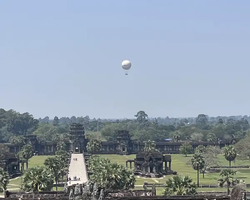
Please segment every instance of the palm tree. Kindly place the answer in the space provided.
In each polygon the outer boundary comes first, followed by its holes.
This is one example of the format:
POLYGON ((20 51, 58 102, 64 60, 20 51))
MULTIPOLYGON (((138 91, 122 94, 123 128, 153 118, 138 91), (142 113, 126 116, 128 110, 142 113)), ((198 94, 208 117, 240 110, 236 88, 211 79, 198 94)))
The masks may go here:
POLYGON ((100 150, 102 146, 102 144, 100 140, 95 139, 91 139, 87 144, 87 148, 86 146, 88 152, 93 153, 100 151, 100 150))
POLYGON ((106 184, 106 188, 108 188, 114 190, 127 190, 133 188, 134 188, 135 178, 133 173, 129 170, 124 167, 124 166, 117 163, 111 163, 110 165, 106 166, 107 174, 106 184))
POLYGON ((217 140, 217 138, 215 134, 213 133, 209 133, 206 138, 208 142, 216 142, 217 140))
POLYGON ((52 173, 55 179, 56 185, 56 192, 57 190, 57 185, 59 181, 59 179, 62 175, 64 171, 64 165, 62 161, 59 156, 58 158, 57 156, 55 157, 49 157, 45 160, 44 165, 51 170, 52 173))
POLYGON ((144 149, 144 151, 149 152, 147 151, 156 150, 156 145, 154 141, 148 140, 149 141, 144 141, 144 146, 145 144, 144 149))
POLYGON ((69 156, 70 156, 69 152, 65 150, 59 150, 55 152, 55 154, 59 159, 60 157, 60 159, 63 163, 65 167, 66 167, 69 160, 69 156))
POLYGON ((166 187, 164 193, 165 196, 172 195, 193 195, 197 194, 196 189, 197 187, 195 183, 193 183, 192 179, 188 176, 183 176, 185 177, 179 176, 174 176, 170 178, 166 181, 166 187))
POLYGON ((49 169, 45 167, 38 166, 38 167, 28 169, 23 175, 22 178, 22 188, 24 191, 31 192, 50 191, 53 187, 54 180, 54 176, 53 175, 49 169))
POLYGON ((191 144, 187 142, 184 143, 180 146, 179 151, 181 154, 185 155, 186 158, 188 156, 186 155, 193 153, 193 148, 191 144))
POLYGON ((200 154, 194 154, 191 160, 192 165, 194 170, 197 170, 197 185, 199 188, 199 174, 200 170, 204 168, 205 164, 205 162, 203 156, 200 154))
POLYGON ((9 176, 7 172, 5 172, 1 167, 0 169, 0 192, 5 192, 7 190, 7 186, 9 183, 9 176))
POLYGON ((62 150, 66 150, 66 145, 64 141, 60 140, 57 144, 56 148, 58 152, 59 151, 62 150))
POLYGON ((197 146, 195 149, 195 153, 200 154, 201 154, 205 153, 206 149, 205 146, 201 145, 197 146))
POLYGON ((222 187, 223 187, 223 186, 226 182, 227 188, 227 193, 229 196, 230 191, 229 188, 232 184, 233 186, 236 181, 233 176, 236 174, 236 171, 229 169, 224 169, 220 174, 221 178, 219 179, 218 180, 219 186, 222 187))
POLYGON ((15 152, 19 152, 21 148, 25 143, 25 139, 24 136, 12 136, 10 139, 11 145, 12 143, 15 147, 15 152))
POLYGON ((105 189, 116 190, 126 190, 132 188, 134 188, 135 178, 132 171, 128 170, 124 166, 117 163, 111 163, 109 159, 105 158, 101 158, 96 156, 95 157, 91 157, 88 164, 88 169, 93 173, 90 177, 90 179, 97 183, 100 187, 104 187, 105 189))
POLYGON ((25 160, 26 164, 26 169, 28 169, 28 161, 33 155, 33 149, 32 145, 28 144, 26 145, 24 145, 21 150, 18 154, 19 158, 21 161, 22 162, 24 162, 25 160))
POLYGON ((21 172, 25 171, 24 170, 24 164, 26 163, 26 159, 24 159, 22 155, 22 151, 20 151, 17 153, 17 157, 19 161, 19 162, 21 165, 21 172))
POLYGON ((179 132, 175 132, 177 133, 174 133, 173 138, 175 142, 178 142, 180 140, 181 136, 179 132))
POLYGON ((235 147, 232 145, 228 146, 224 147, 224 148, 223 150, 225 159, 229 161, 229 167, 231 167, 231 162, 235 160, 237 155, 237 153, 235 147))

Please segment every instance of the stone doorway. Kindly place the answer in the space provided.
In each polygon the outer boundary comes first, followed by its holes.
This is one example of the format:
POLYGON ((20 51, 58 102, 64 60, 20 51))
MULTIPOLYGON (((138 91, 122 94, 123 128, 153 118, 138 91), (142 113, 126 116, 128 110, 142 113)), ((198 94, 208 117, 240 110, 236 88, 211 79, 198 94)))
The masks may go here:
POLYGON ((150 166, 150 173, 154 173, 154 167, 152 166, 150 166))

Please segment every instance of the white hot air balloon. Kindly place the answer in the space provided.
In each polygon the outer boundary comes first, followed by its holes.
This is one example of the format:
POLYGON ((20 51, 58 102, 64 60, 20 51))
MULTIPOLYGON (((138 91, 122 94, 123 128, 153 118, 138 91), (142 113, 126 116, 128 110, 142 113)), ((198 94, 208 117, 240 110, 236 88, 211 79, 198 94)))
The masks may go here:
POLYGON ((126 71, 125 74, 126 75, 128 75, 128 72, 127 72, 131 67, 131 62, 128 60, 124 60, 122 63, 122 68, 126 71))

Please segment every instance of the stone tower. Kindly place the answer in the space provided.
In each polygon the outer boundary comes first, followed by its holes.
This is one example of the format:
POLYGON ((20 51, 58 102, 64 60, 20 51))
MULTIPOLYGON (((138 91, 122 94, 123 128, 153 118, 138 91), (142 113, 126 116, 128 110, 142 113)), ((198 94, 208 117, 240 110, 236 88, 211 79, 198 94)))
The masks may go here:
POLYGON ((83 153, 86 147, 86 144, 87 142, 85 138, 85 133, 83 125, 78 123, 72 123, 70 127, 70 135, 71 151, 74 153, 83 153))
POLYGON ((130 153, 132 149, 132 143, 131 138, 129 132, 130 131, 122 130, 118 130, 116 134, 117 134, 117 142, 118 144, 117 149, 117 153, 120 154, 125 155, 130 153))

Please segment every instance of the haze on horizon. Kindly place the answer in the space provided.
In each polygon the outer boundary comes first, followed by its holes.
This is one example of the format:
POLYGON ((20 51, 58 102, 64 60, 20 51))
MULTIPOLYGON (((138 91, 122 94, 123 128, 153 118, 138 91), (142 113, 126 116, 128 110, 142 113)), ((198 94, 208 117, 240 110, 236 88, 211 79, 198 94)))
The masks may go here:
POLYGON ((6 109, 13 109, 19 112, 29 112, 37 118, 48 116, 52 119, 55 115, 59 117, 82 116, 88 115, 92 118, 133 118, 137 111, 143 110, 151 117, 194 117, 202 113, 213 116, 250 115, 250 107, 248 101, 250 97, 249 86, 250 19, 250 1, 245 0, 239 1, 228 0, 212 1, 164 1, 133 0, 121 1, 110 0, 104 1, 83 1, 79 0, 71 1, 61 0, 47 1, 27 1, 1 1, 0 6, 0 66, 2 75, 0 81, 0 107, 6 109), (125 76, 120 63, 125 59, 131 60, 132 66, 129 75, 125 76))

